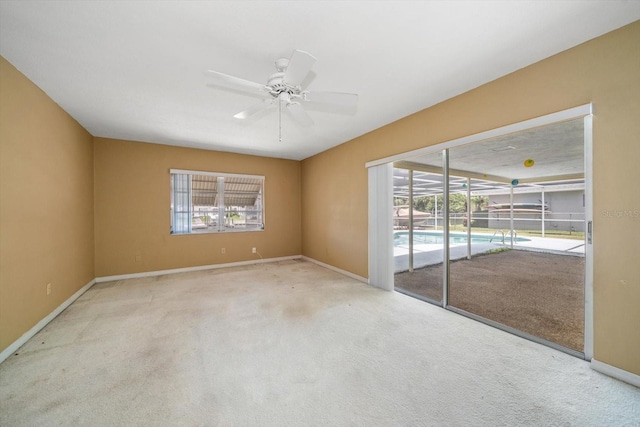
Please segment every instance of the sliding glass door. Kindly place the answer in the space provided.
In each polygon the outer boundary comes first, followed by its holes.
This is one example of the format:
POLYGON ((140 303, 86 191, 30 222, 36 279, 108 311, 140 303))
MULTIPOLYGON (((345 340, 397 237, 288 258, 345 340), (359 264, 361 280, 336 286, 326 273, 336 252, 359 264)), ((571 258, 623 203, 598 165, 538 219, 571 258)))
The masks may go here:
POLYGON ((394 288, 399 291, 580 357, 590 357, 591 278, 589 261, 592 248, 589 241, 590 193, 588 182, 589 161, 584 146, 590 139, 591 116, 580 116, 462 144, 454 144, 441 150, 406 157, 393 163, 393 205, 392 209, 394 288))
POLYGON ((424 160, 429 163, 414 164, 410 162, 400 162, 394 165, 394 204, 393 208, 394 248, 394 287, 399 291, 430 302, 441 304, 443 297, 443 250, 444 246, 443 231, 443 179, 440 153, 437 153, 424 160))
POLYGON ((451 261, 449 271, 448 306, 452 309, 534 338, 581 353, 584 347, 585 198, 582 118, 449 150, 450 182, 450 241, 451 261), (460 223, 457 214, 463 204, 469 219, 460 223), (483 176, 483 181, 471 181, 483 176))

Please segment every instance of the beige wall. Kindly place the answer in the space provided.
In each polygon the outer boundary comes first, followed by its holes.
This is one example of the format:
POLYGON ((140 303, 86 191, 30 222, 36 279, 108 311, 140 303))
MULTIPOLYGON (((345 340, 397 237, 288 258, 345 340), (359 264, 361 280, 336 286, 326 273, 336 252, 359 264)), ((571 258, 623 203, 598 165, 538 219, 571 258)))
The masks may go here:
POLYGON ((94 279, 93 198, 93 137, 37 87, 0 56, 0 352, 16 340, 82 287, 94 279), (52 294, 46 295, 46 283, 52 283, 52 294))
POLYGON ((594 106, 594 173, 594 331, 595 359, 640 375, 640 255, 640 214, 618 218, 605 216, 604 210, 640 212, 639 184, 640 175, 640 21, 630 25, 499 79, 303 161, 302 168, 303 254, 362 276, 367 276, 367 183, 366 162, 416 149, 592 102, 594 106))
POLYGON ((253 246, 265 258, 301 255, 300 162, 294 161, 119 140, 96 138, 94 143, 95 163, 95 196, 96 276, 98 277, 259 259, 259 255, 250 253, 253 246), (170 235, 170 169, 179 169, 259 175, 265 176, 265 230, 253 232, 186 235, 170 235), (225 248, 226 254, 221 254, 221 248, 225 248), (135 261, 138 254, 141 261, 135 261))

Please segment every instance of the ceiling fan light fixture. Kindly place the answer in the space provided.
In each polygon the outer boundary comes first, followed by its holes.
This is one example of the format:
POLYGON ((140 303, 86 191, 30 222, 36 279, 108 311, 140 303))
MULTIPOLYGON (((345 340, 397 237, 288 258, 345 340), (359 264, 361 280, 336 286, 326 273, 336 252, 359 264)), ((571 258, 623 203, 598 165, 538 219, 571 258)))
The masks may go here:
POLYGON ((278 99, 282 102, 284 102, 288 104, 291 103, 291 95, 287 92, 282 92, 278 95, 278 99))

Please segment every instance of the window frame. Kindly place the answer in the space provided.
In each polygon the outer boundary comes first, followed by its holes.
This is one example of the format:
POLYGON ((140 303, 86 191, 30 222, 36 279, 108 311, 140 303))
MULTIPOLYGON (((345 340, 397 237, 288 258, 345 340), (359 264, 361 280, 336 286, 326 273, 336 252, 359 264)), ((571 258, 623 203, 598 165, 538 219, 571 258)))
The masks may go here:
MULTIPOLYGON (((225 233, 250 232, 259 232, 265 230, 265 176, 257 175, 178 169, 169 169, 170 187, 170 235, 218 234, 225 233), (234 227, 229 227, 225 220, 219 221, 220 217, 224 219, 229 212, 226 204, 225 181, 233 178, 259 180, 260 187, 257 194, 260 200, 259 216, 256 228, 234 227), (193 202, 194 198, 192 183, 193 176, 216 177, 215 194, 216 202, 211 211, 217 213, 218 222, 215 226, 207 225, 205 230, 193 231, 193 220, 196 210, 193 202), (176 176, 188 176, 187 182, 181 182, 187 187, 181 187, 182 199, 182 206, 185 206, 185 191, 188 199, 186 211, 175 212, 176 206, 176 189, 174 188, 176 176), (179 218, 187 230, 176 232, 176 224, 179 218), (181 215, 185 218, 180 219, 177 215, 181 215), (189 218, 185 224, 184 219, 189 218)), ((247 211, 245 209, 245 227, 247 211)), ((229 189, 229 193, 234 192, 229 189)))

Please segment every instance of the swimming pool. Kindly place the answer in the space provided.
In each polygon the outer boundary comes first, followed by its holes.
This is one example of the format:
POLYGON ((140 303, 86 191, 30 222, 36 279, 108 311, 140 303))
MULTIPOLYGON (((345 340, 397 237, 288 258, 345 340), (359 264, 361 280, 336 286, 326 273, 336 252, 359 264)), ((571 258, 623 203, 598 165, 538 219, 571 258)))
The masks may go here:
MULTIPOLYGON (((421 231, 413 231, 413 240, 414 244, 443 244, 443 235, 442 231, 421 231)), ((502 235, 499 233, 494 236, 487 234, 471 234, 471 243, 500 243, 502 240, 502 235)), ((409 231, 394 231, 394 246, 407 246, 409 242, 409 231)), ((467 244, 467 233, 450 233, 450 244, 467 244)), ((530 239, 522 237, 516 237, 515 242, 528 242, 530 239)), ((509 236, 505 235, 505 242, 510 241, 509 236)))

